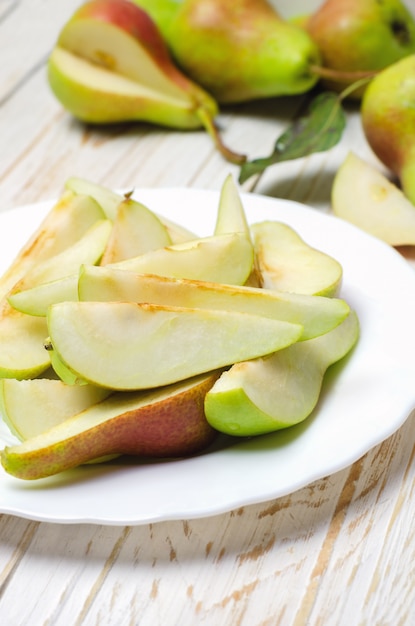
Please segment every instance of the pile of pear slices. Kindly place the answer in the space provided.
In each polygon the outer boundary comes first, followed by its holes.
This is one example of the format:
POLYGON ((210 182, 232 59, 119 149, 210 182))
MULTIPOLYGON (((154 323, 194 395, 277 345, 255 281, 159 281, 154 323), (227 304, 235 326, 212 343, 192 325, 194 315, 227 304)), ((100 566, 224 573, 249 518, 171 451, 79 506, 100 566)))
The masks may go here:
POLYGON ((3 448, 0 459, 6 472, 23 479, 43 478, 94 460, 124 454, 151 457, 180 457, 206 450, 219 432, 234 436, 249 436, 267 433, 303 421, 317 404, 326 368, 349 353, 359 337, 358 317, 338 295, 342 279, 342 267, 334 258, 308 245, 289 225, 276 221, 265 221, 249 226, 239 193, 231 175, 223 183, 216 210, 214 233, 200 239, 181 226, 166 220, 133 198, 76 177, 66 181, 65 191, 1 279, 0 350, 0 397, 2 418, 21 443, 3 448))

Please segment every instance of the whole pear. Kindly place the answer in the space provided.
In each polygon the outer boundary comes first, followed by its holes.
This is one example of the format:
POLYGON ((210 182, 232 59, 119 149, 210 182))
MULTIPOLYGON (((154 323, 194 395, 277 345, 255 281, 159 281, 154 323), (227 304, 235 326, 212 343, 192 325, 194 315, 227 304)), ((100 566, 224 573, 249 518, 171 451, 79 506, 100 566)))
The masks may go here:
MULTIPOLYGON (((173 13, 169 25, 165 30, 165 36, 173 56, 185 73, 211 93, 221 103, 240 102, 260 98, 303 93, 312 88, 319 78, 310 68, 320 63, 320 56, 316 44, 303 29, 283 19, 266 0, 184 0, 173 13)), ((158 21, 157 11, 152 11, 152 17, 158 21)))
POLYGON ((385 69, 372 80, 365 93, 362 101, 361 114, 363 130, 370 146, 378 158, 399 178, 404 194, 415 204, 415 54, 403 59, 385 69))
MULTIPOLYGON (((399 0, 326 0, 316 12, 307 20, 306 28, 319 47, 324 68, 331 70, 334 80, 329 86, 342 89, 348 84, 355 82, 359 72, 380 70, 406 56, 415 52, 415 22, 413 16, 405 5, 399 0), (347 73, 342 77, 341 72, 347 73)), ((356 95, 361 95, 363 91, 358 91, 356 95)))

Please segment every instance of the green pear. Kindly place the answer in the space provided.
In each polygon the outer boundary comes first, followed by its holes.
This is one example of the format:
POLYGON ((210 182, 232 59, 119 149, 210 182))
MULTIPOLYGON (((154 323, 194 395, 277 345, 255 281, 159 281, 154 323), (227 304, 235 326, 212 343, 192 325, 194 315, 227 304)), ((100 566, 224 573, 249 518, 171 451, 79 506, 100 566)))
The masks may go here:
POLYGON ((91 0, 79 7, 60 32, 57 43, 48 60, 48 78, 51 89, 59 101, 76 117, 85 122, 100 124, 139 120, 179 129, 193 129, 205 127, 224 157, 235 163, 242 163, 246 157, 234 153, 223 145, 214 121, 218 111, 218 105, 212 96, 185 76, 174 64, 165 43, 152 19, 138 6, 127 0, 91 0))
POLYGON ((209 282, 171 279, 159 276, 146 274, 138 274, 124 270, 118 270, 107 267, 85 266, 81 270, 78 285, 79 301, 100 301, 149 302, 154 304, 231 311, 254 314, 303 325, 302 341, 327 332, 339 324, 349 314, 349 306, 344 300, 340 299, 303 295, 244 286, 235 286, 209 282))
POLYGON ((341 218, 354 224, 363 230, 393 246, 410 245, 415 245, 415 207, 397 186, 392 182, 377 168, 351 152, 347 156, 335 175, 332 188, 331 203, 334 214, 341 218), (349 193, 353 188, 353 194, 349 193))
POLYGON ((143 9, 153 20, 157 25, 164 39, 167 40, 171 23, 180 6, 184 0, 133 0, 134 3, 143 9))
POLYGON ((114 302, 62 302, 49 307, 47 321, 49 338, 48 349, 56 352, 61 361, 82 380, 105 387, 122 390, 142 389, 166 385, 196 375, 276 351, 298 340, 304 330, 300 325, 240 312, 157 305, 144 303, 114 302))
POLYGON ((207 422, 204 415, 203 398, 217 378, 219 372, 213 372, 157 390, 145 392, 115 393, 43 433, 17 445, 4 448, 1 452, 1 462, 6 472, 21 479, 33 480, 53 475, 88 462, 110 455, 124 454, 145 457, 180 457, 198 453, 204 449, 214 440, 216 433, 207 422))
MULTIPOLYGON (((326 0, 306 23, 306 28, 320 49, 324 68, 328 69, 327 76, 335 79, 329 82, 329 87, 343 89, 346 85, 355 82, 360 73, 378 71, 415 52, 415 21, 412 14, 401 0, 332 0, 326 0), (344 78, 340 75, 344 72, 344 78)), ((360 97, 363 92, 359 89, 354 95, 360 97)))
MULTIPOLYGON (((221 103, 239 102, 261 98, 304 93, 316 84, 318 77, 312 70, 313 65, 320 65, 319 49, 307 32, 283 19, 266 0, 235 0, 228 2, 217 0, 184 0, 172 14, 167 27, 162 15, 164 34, 174 58, 187 75, 205 88, 221 103)), ((154 10, 148 9, 157 23, 163 2, 158 2, 154 10)))
POLYGON ((380 72, 370 83, 362 100, 361 113, 362 126, 367 140, 371 148, 378 158, 399 178, 404 194, 415 204, 415 110, 414 106, 415 96, 415 53, 397 62, 380 72))
POLYGON ((306 419, 317 405, 321 392, 325 373, 328 367, 343 358, 352 348, 358 340, 359 326, 356 314, 352 311, 348 317, 335 329, 314 339, 294 344, 267 357, 235 365, 223 373, 205 397, 205 412, 207 421, 218 431, 235 436, 250 436, 264 434, 294 425, 306 419))
POLYGON ((60 380, 48 378, 40 378, 24 380, 10 379, 0 379, 0 408, 2 418, 13 434, 20 440, 25 440, 40 434, 108 397, 111 392, 110 390, 90 385, 66 385, 60 380))
POLYGON ((329 255, 307 244, 296 231, 286 224, 275 221, 265 221, 251 226, 253 237, 256 260, 263 288, 313 295, 333 296, 338 292, 341 284, 343 271, 340 263, 329 255))

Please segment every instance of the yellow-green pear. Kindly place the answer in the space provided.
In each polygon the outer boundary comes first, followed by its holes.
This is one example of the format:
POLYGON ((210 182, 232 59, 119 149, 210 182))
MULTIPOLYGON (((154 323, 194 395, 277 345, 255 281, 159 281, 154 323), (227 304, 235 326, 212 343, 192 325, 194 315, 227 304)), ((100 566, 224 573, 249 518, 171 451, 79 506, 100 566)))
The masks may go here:
POLYGON ((139 120, 179 129, 194 129, 205 127, 224 157, 233 162, 242 163, 246 157, 234 153, 223 145, 214 121, 218 111, 218 105, 212 96, 185 76, 176 66, 158 29, 146 12, 129 0, 90 0, 77 9, 71 18, 63 27, 48 62, 48 78, 52 91, 65 108, 82 121, 99 124, 139 120))
POLYGON ((91 461, 112 455, 124 454, 142 457, 180 457, 197 453, 206 448, 214 439, 217 433, 205 420, 203 403, 205 395, 217 378, 219 372, 212 372, 161 389, 145 392, 115 393, 39 435, 31 438, 18 445, 7 447, 1 451, 1 462, 6 472, 22 479, 33 480, 50 476, 91 461))
POLYGON ((62 302, 50 306, 47 317, 49 339, 47 348, 56 352, 61 362, 82 380, 101 386, 121 390, 133 390, 162 386, 241 361, 271 353, 295 342, 301 337, 303 330, 301 325, 240 312, 159 305, 148 303, 114 302, 62 302))
POLYGON ((249 313, 299 324, 303 326, 301 341, 329 331, 340 323, 349 313, 349 305, 342 299, 297 294, 245 286, 236 286, 210 282, 181 279, 174 279, 148 274, 139 274, 125 270, 118 270, 108 267, 84 266, 81 270, 78 283, 78 292, 80 301, 97 301, 150 302, 154 304, 223 310, 249 313))
POLYGON ((224 372, 205 397, 205 411, 207 420, 213 427, 221 432, 236 436, 251 436, 264 434, 294 425, 306 419, 316 407, 320 396, 325 374, 328 367, 347 355, 358 340, 359 332, 359 323, 355 312, 351 311, 349 316, 338 326, 330 332, 308 341, 297 343, 267 357, 237 364, 224 372))
POLYGON ((335 175, 331 195, 331 203, 334 214, 341 218, 354 224, 363 230, 393 246, 410 245, 415 245, 415 207, 399 188, 382 173, 378 168, 351 152, 347 156, 335 175), (349 189, 353 189, 352 195, 349 189))
POLYGON ((378 158, 399 178, 404 194, 415 204, 415 58, 414 54, 395 63, 382 71, 372 80, 365 93, 362 103, 361 112, 362 126, 367 140, 371 148, 378 158))
POLYGON ((281 222, 270 220, 254 224, 251 228, 253 237, 256 261, 263 288, 313 295, 334 296, 339 290, 342 282, 343 270, 341 264, 333 257, 311 246, 290 226, 281 222))
MULTIPOLYGON (((341 89, 357 80, 362 73, 378 71, 415 52, 415 20, 410 11, 401 0, 326 0, 307 21, 306 28, 320 49, 324 68, 328 69, 327 76, 334 78, 329 83, 329 87, 341 89)), ((361 89, 353 94, 359 97, 363 94, 361 89)))
POLYGON ((317 46, 307 32, 282 18, 267 0, 234 0, 225 2, 221 0, 183 0, 175 11, 170 2, 170 16, 168 24, 163 15, 163 2, 157 2, 153 10, 148 7, 154 19, 163 23, 163 31, 173 56, 185 73, 205 88, 221 103, 239 102, 261 98, 303 93, 309 90, 316 84, 318 77, 311 68, 320 63, 320 54, 317 46))

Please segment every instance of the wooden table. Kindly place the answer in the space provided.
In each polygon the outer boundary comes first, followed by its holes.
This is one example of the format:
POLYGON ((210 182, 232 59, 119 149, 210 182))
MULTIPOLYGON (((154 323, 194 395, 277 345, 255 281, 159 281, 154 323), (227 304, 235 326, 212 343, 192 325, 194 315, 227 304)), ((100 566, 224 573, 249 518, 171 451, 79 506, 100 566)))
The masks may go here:
MULTIPOLYGON (((396 433, 345 469, 317 481, 285 497, 202 519, 187 519, 126 527, 94 524, 56 524, 0 514, 0 621, 7 626, 85 624, 89 625, 224 624, 244 626, 356 625, 387 626, 415 624, 415 536, 412 522, 415 514, 415 482, 414 441, 415 417, 410 417, 396 433)), ((75 174, 112 187, 189 187, 218 190, 229 171, 237 177, 238 169, 223 160, 203 131, 177 133, 143 124, 120 125, 107 130, 84 127, 63 110, 49 90, 44 66, 60 28, 80 2, 73 0, 0 0, 0 194, 2 211, 59 196, 66 178, 75 174)), ((251 181, 245 189, 270 196, 298 200, 318 211, 329 211, 331 183, 336 170, 351 147, 364 158, 376 162, 362 135, 357 106, 349 105, 348 127, 340 144, 329 152, 270 168, 259 180, 251 181)), ((252 157, 268 154, 278 134, 298 112, 302 100, 295 98, 224 108, 219 118, 226 143, 252 157)))

